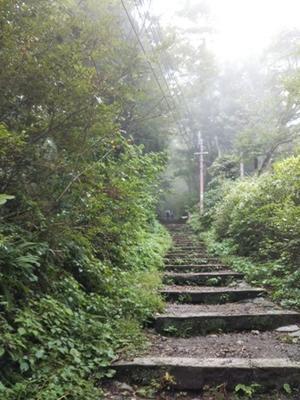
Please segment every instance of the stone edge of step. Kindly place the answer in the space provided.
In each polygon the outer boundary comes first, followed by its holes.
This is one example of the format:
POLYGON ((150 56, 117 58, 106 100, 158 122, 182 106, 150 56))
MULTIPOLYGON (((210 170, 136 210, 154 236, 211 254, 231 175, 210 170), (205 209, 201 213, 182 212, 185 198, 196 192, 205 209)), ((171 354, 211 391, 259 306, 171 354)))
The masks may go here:
POLYGON ((264 317, 269 316, 279 316, 283 315, 294 316, 298 316, 300 322, 300 313, 287 310, 271 310, 267 312, 263 311, 259 312, 241 313, 233 314, 227 314, 219 312, 200 312, 190 313, 186 312, 182 313, 180 311, 173 314, 169 314, 167 313, 163 314, 159 314, 155 316, 155 320, 168 319, 174 319, 178 320, 204 318, 220 318, 224 319, 241 318, 248 317, 250 318, 264 316, 264 317))
POLYGON ((212 272, 211 271, 205 272, 165 272, 163 276, 170 277, 210 277, 227 276, 242 277, 245 275, 243 274, 238 272, 221 270, 220 271, 212 272))
POLYGON ((195 286, 191 286, 190 290, 186 288, 182 289, 180 289, 180 285, 178 285, 178 288, 171 289, 163 288, 159 291, 161 294, 166 293, 178 293, 187 294, 194 293, 209 294, 213 293, 215 294, 240 293, 244 293, 251 292, 251 293, 264 294, 268 292, 263 288, 257 288, 253 287, 245 288, 239 288, 219 287, 215 287, 211 286, 209 290, 204 288, 200 286, 195 291, 195 286))
POLYGON ((286 368, 291 367, 300 369, 300 361, 295 361, 283 358, 263 358, 259 359, 243 358, 209 358, 205 359, 201 358, 179 357, 141 357, 133 359, 132 361, 118 361, 113 364, 113 367, 130 366, 138 365, 143 366, 149 366, 156 367, 154 366, 187 367, 210 368, 224 368, 228 369, 233 368, 275 368, 286 368))

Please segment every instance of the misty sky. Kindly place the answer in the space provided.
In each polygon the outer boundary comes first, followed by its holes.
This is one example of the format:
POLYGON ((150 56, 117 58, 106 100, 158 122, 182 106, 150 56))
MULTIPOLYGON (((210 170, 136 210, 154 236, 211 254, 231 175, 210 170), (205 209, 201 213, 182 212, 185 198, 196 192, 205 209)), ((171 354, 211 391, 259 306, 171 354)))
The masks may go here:
MULTIPOLYGON (((300 28, 300 0, 207 0, 212 16, 213 26, 216 30, 213 47, 216 54, 220 60, 242 60, 249 56, 255 56, 260 54, 263 49, 269 44, 276 33, 286 29, 300 28)), ((181 24, 180 20, 173 15, 186 4, 188 0, 153 0, 152 5, 152 12, 162 16, 162 24, 181 24)), ((191 0, 187 3, 199 3, 199 0, 191 0)))

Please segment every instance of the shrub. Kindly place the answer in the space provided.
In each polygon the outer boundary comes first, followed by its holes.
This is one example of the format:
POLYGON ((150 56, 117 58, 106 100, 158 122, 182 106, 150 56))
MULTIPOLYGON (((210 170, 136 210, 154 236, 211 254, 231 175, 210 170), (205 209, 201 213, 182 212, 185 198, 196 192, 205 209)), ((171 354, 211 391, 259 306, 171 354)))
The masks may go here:
POLYGON ((254 177, 232 184, 224 198, 217 208, 214 226, 218 239, 231 238, 237 246, 238 254, 247 256, 251 255, 261 259, 281 259, 299 265, 300 261, 298 249, 300 241, 300 156, 287 159, 274 165, 273 173, 268 173, 259 177, 254 177))
POLYGON ((300 291, 300 255, 299 251, 300 245, 300 156, 288 158, 275 164, 272 171, 259 177, 253 177, 229 183, 224 186, 224 198, 220 199, 214 206, 212 225, 210 231, 205 232, 199 223, 199 218, 193 216, 192 227, 200 229, 202 237, 206 242, 210 251, 222 257, 223 261, 240 271, 245 273, 250 281, 259 285, 264 285, 272 289, 274 299, 280 301, 283 305, 300 307, 299 295, 300 291))

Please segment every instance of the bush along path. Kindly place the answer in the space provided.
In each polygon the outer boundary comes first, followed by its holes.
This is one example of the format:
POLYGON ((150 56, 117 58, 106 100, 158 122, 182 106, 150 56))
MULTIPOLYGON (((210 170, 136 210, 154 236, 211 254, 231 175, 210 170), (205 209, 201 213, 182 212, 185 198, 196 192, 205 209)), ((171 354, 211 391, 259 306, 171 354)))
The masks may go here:
POLYGON ((146 398, 164 398, 162 394, 151 397, 149 388, 167 388, 174 391, 165 398, 220 399, 227 399, 228 393, 235 398, 254 398, 259 392, 270 393, 258 398, 271 399, 300 398, 300 313, 282 309, 267 299, 264 289, 251 287, 243 281, 242 274, 234 272, 207 254, 203 245, 193 237, 187 226, 182 224, 167 225, 173 237, 173 247, 166 256, 163 295, 167 301, 165 311, 155 316, 149 335, 151 345, 146 354, 134 359, 121 360, 115 363, 116 374, 115 379, 123 391, 123 395, 119 398, 117 392, 111 398, 124 400, 124 391, 131 392, 128 398, 133 398, 134 393, 146 393, 146 398), (197 391, 191 397, 181 392, 197 391), (274 390, 281 395, 273 397, 274 390))

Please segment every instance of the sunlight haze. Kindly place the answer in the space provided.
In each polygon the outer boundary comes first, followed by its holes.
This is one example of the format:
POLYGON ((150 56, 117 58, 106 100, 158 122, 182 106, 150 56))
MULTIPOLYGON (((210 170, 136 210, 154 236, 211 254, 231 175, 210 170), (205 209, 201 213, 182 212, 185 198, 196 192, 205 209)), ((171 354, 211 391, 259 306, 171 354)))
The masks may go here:
MULTIPOLYGON (((217 57, 222 60, 238 60, 253 56, 259 55, 263 49, 271 43, 273 37, 282 30, 300 27, 299 17, 300 13, 300 0, 224 0, 209 0, 205 2, 209 7, 211 15, 211 20, 214 26, 215 31, 213 47, 217 57)), ((152 8, 152 12, 161 16, 163 21, 167 23, 179 26, 180 22, 180 18, 174 18, 174 14, 178 11, 182 9, 188 4, 199 4, 201 1, 167 0, 162 1, 154 0, 152 8)))

